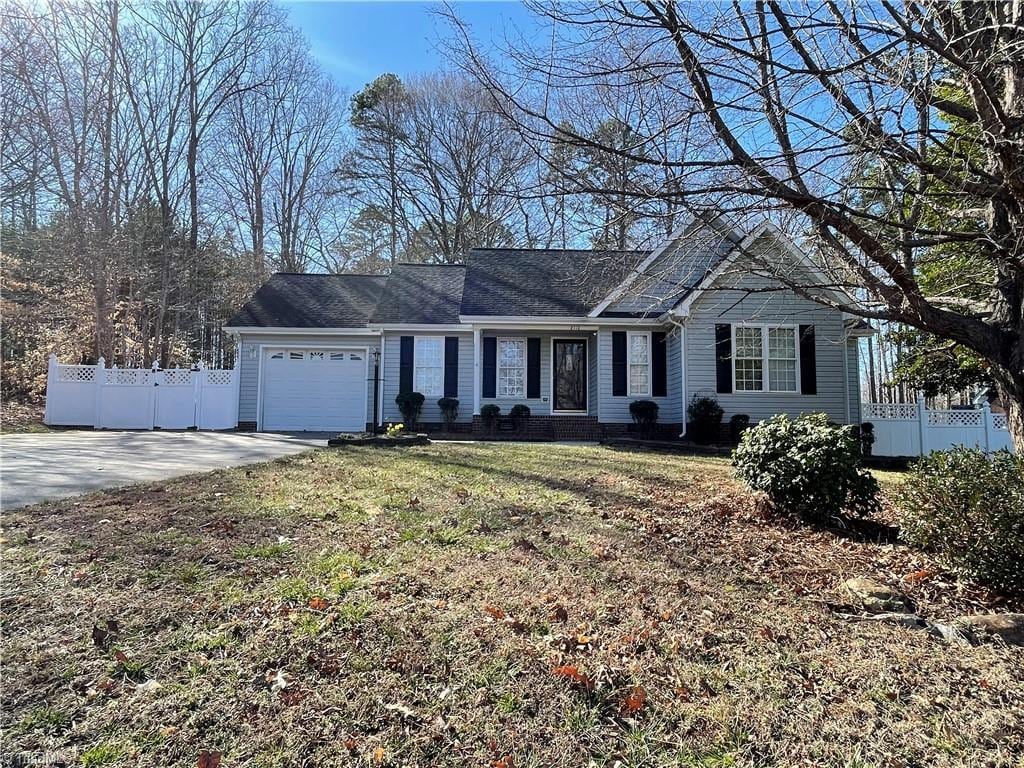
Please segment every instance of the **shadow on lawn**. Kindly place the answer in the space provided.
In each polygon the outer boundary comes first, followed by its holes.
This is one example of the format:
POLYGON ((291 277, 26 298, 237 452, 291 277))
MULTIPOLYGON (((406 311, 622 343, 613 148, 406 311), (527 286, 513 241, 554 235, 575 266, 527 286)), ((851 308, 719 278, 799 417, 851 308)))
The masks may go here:
MULTIPOLYGON (((569 492, 584 499, 597 507, 606 506, 625 508, 635 508, 648 505, 647 501, 632 494, 600 486, 594 483, 594 474, 611 474, 650 485, 656 485, 672 495, 678 495, 680 504, 686 501, 683 496, 686 492, 695 490, 693 481, 651 474, 643 475, 630 474, 621 464, 608 460, 579 459, 571 457, 565 457, 552 467, 560 474, 547 474, 542 472, 496 466, 492 460, 484 458, 473 462, 467 457, 455 457, 449 453, 425 452, 416 455, 417 460, 440 467, 456 467, 502 477, 507 480, 544 487, 549 490, 569 492), (577 478, 569 476, 575 473, 588 475, 577 478)), ((681 466, 681 475, 689 472, 692 468, 681 466)))

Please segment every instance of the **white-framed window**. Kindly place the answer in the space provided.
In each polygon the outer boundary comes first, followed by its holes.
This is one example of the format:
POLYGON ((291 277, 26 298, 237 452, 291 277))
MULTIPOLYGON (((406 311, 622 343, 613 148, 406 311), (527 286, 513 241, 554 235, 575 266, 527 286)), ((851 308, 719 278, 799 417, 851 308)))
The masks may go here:
POLYGON ((440 397, 443 393, 444 355, 444 337, 429 336, 415 337, 414 364, 414 390, 428 397, 440 397))
POLYGON ((775 392, 797 392, 797 329, 793 327, 771 327, 767 329, 768 342, 767 346, 768 360, 768 390, 775 392))
POLYGON ((651 334, 643 332, 631 332, 628 336, 628 391, 630 396, 649 396, 651 391, 651 334))
POLYGON ((315 360, 320 361, 324 360, 325 355, 324 351, 313 350, 309 352, 309 360, 315 360))
POLYGON ((300 351, 289 351, 289 360, 303 360, 305 356, 304 352, 300 351))
POLYGON ((763 380, 764 367, 763 328, 756 326, 735 326, 734 331, 734 343, 733 348, 735 372, 735 391, 762 391, 764 387, 763 380))
POLYGON ((522 338, 497 338, 497 349, 496 396, 500 398, 526 398, 526 340, 522 338))
POLYGON ((733 348, 735 392, 761 392, 798 393, 798 360, 797 327, 788 325, 733 325, 733 348))

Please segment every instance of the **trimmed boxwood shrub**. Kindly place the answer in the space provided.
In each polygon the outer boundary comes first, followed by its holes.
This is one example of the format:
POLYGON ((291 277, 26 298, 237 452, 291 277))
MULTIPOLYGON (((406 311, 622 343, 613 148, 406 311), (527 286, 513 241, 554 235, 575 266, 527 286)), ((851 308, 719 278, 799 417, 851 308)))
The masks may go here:
POLYGON ((397 394, 395 401, 403 417, 405 425, 409 428, 414 428, 419 419, 425 399, 424 395, 418 392, 406 392, 397 394))
POLYGON ((751 489, 763 491, 778 511, 799 516, 811 522, 824 522, 847 515, 863 516, 879 511, 877 480, 859 466, 859 446, 851 428, 830 423, 826 414, 806 414, 794 420, 780 414, 746 430, 733 454, 733 462, 738 477, 751 489))
POLYGON ((659 405, 655 402, 651 400, 637 400, 630 403, 629 408, 632 419, 637 426, 642 435, 649 435, 658 419, 659 405))
POLYGON ((500 415, 501 411, 500 407, 495 404, 488 404, 480 407, 480 415, 483 423, 488 430, 493 430, 494 427, 500 415))
POLYGON ((1004 450, 988 456, 980 450, 960 447, 949 451, 935 452, 914 463, 908 476, 893 494, 901 516, 902 535, 907 543, 934 554, 944 566, 961 575, 1006 592, 1024 593, 1024 459, 1004 450))
POLYGON ((446 429, 450 431, 458 416, 459 400, 453 397, 442 397, 437 401, 446 429))
POLYGON ((515 404, 510 410, 509 415, 512 418, 517 430, 521 428, 526 420, 530 417, 531 413, 530 408, 524 404, 515 404))
POLYGON ((724 412, 714 397, 694 395, 687 409, 687 417, 688 421, 687 436, 695 442, 701 444, 709 444, 714 442, 718 439, 724 412))

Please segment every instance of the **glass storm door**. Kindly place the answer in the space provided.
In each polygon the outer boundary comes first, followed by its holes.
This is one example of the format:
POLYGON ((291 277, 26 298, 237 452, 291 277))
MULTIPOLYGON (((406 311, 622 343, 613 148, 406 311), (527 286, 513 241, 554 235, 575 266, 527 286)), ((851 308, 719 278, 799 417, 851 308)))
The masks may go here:
POLYGON ((553 406, 554 411, 587 411, 587 373, 586 340, 553 340, 554 371, 553 406))

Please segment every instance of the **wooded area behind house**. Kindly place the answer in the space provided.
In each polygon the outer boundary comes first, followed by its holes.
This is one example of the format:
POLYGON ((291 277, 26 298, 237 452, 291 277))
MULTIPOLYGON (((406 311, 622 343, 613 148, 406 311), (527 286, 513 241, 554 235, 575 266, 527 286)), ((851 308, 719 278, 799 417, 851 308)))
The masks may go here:
POLYGON ((626 215, 623 200, 569 192, 547 161, 591 175, 598 186, 630 172, 605 155, 552 145, 549 158, 538 158, 495 110, 483 89, 462 75, 435 72, 407 80, 384 74, 354 96, 341 91, 319 67, 282 9, 270 2, 151 3, 7 3, 3 6, 2 221, 4 268, 4 397, 37 400, 45 387, 45 356, 54 351, 64 360, 125 365, 229 364, 234 350, 219 331, 224 321, 272 271, 386 271, 395 260, 457 262, 471 246, 636 245, 671 226, 673 210, 658 205, 668 222, 626 215))

